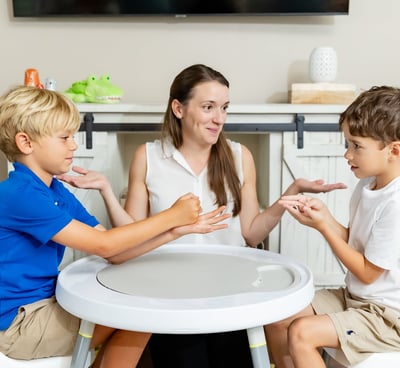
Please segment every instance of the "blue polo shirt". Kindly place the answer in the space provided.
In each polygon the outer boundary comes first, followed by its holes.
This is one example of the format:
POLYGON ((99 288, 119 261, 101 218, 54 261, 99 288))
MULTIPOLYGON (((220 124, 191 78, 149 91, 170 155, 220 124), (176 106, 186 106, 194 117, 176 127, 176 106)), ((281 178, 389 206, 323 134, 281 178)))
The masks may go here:
POLYGON ((14 171, 10 172, 8 179, 0 183, 0 330, 6 330, 16 316, 19 307, 54 295, 59 266, 64 254, 65 246, 50 239, 74 219, 82 222, 90 226, 95 226, 99 223, 96 218, 90 215, 72 193, 57 179, 53 179, 50 188, 29 169, 20 163, 14 163, 14 171))

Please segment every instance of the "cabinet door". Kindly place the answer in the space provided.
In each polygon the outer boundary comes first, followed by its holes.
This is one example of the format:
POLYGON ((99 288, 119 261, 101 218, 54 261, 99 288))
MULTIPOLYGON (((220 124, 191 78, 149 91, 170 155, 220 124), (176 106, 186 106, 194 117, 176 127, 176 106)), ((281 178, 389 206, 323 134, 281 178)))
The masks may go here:
MULTIPOLYGON (((296 178, 304 177, 311 180, 324 179, 326 183, 343 182, 349 187, 343 190, 338 190, 328 193, 313 194, 324 201, 336 219, 347 227, 348 221, 348 204, 352 191, 357 180, 349 168, 346 160, 343 156, 345 150, 344 139, 342 133, 310 132, 305 133, 304 149, 297 149, 296 133, 285 132, 283 142, 282 191, 296 178)), ((282 220, 280 228, 280 252, 296 259, 308 265, 313 272, 316 287, 343 285, 345 271, 343 265, 337 260, 324 238, 316 230, 304 226, 295 221, 290 215, 285 214, 282 220)))

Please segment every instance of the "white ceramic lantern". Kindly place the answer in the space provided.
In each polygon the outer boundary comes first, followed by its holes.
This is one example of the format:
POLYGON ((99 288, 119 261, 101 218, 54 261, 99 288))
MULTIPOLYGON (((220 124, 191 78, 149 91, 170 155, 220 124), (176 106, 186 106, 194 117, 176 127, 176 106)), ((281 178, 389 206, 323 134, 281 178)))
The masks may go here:
POLYGON ((335 49, 331 47, 320 47, 314 48, 310 55, 309 64, 309 74, 311 81, 316 83, 331 82, 335 81, 337 74, 337 64, 338 66, 337 55, 335 49))

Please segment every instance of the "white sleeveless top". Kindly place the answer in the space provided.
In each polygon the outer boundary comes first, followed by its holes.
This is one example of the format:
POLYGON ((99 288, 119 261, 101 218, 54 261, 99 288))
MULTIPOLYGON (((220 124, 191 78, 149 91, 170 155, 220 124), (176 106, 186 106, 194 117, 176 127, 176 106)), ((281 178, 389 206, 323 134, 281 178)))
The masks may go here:
MULTIPOLYGON (((207 166, 198 177, 193 172, 183 156, 170 142, 165 142, 163 148, 160 139, 153 142, 146 143, 147 166, 146 183, 149 194, 150 214, 156 214, 168 208, 181 196, 189 192, 191 192, 200 198, 201 206, 204 213, 217 208, 215 204, 215 194, 210 190, 207 179, 207 166)), ((224 244, 228 245, 245 246, 245 241, 241 234, 241 229, 239 215, 224 221, 228 224, 228 228, 216 231, 206 234, 190 234, 180 237, 170 243, 224 244)), ((227 140, 232 150, 239 179, 242 184, 243 182, 242 155, 241 144, 227 140)), ((232 213, 233 203, 230 193, 228 193, 228 202, 226 212, 232 213)))

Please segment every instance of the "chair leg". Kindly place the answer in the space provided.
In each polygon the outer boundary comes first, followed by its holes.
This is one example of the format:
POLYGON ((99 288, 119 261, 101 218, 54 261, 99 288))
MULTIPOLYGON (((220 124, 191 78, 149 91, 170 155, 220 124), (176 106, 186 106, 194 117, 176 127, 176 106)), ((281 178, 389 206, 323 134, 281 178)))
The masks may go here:
POLYGON ((324 362, 326 366, 326 368, 347 368, 338 362, 333 358, 323 349, 321 354, 324 362))

